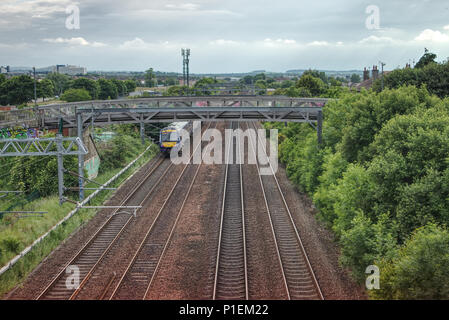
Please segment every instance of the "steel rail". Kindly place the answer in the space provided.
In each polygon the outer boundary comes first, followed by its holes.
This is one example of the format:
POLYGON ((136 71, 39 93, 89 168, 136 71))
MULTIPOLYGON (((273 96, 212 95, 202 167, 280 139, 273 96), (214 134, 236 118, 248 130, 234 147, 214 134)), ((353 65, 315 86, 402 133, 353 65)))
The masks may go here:
MULTIPOLYGON (((223 193, 223 197, 221 211, 220 227, 217 253, 215 270, 213 294, 213 300, 217 300, 218 282, 220 266, 220 258, 222 254, 223 235, 225 210, 227 198, 229 167, 231 164, 229 162, 231 149, 232 151, 231 145, 233 145, 234 135, 232 135, 228 145, 228 153, 226 159, 226 165, 224 181, 223 193)), ((240 144, 236 142, 236 151, 238 155, 239 171, 240 194, 240 198, 242 229, 243 255, 244 281, 245 299, 248 300, 249 298, 248 285, 248 281, 246 245, 246 240, 245 219, 244 215, 245 211, 244 202, 244 196, 242 174, 241 155, 240 144)), ((233 128, 233 124, 231 122, 231 128, 233 128)), ((237 162, 237 156, 236 159, 237 162)))
MULTIPOLYGON (((315 287, 319 297, 321 300, 325 300, 316 277, 307 254, 304 246, 295 223, 292 216, 291 212, 285 198, 281 187, 276 176, 276 174, 273 168, 267 153, 266 146, 262 142, 256 130, 256 133, 258 140, 261 144, 264 152, 267 157, 268 163, 269 165, 278 190, 285 208, 288 215, 289 220, 294 230, 296 238, 298 242, 301 249, 302 256, 303 256, 315 287)), ((253 122, 253 126, 255 130, 257 129, 255 124, 253 122)), ((271 220, 271 214, 270 217, 271 220)))
POLYGON ((159 269, 160 264, 170 243, 175 230, 182 212, 183 212, 185 204, 186 203, 196 179, 199 171, 203 163, 201 161, 201 164, 199 164, 191 183, 190 184, 185 197, 184 198, 182 204, 172 228, 171 229, 169 236, 160 255, 154 271, 152 275, 149 283, 143 297, 144 301, 147 296, 149 291, 155 277, 159 269))
MULTIPOLYGON (((88 273, 80 284, 79 288, 75 290, 75 291, 68 300, 75 300, 78 295, 82 289, 87 283, 99 264, 103 259, 118 239, 121 234, 132 220, 133 215, 130 216, 126 223, 120 231, 116 236, 111 242, 98 260, 88 273)), ((162 180, 166 175, 172 165, 172 163, 162 174, 160 178, 156 182, 155 184, 140 203, 139 206, 141 206, 153 193, 153 192, 162 180)), ((152 175, 152 173, 165 161, 162 159, 154 170, 153 169, 148 177, 152 175)), ((120 208, 119 206, 115 211, 116 214, 120 208)), ((137 188, 139 190, 142 184, 141 183, 137 188)), ((136 210, 137 212, 140 208, 136 210)))
MULTIPOLYGON (((288 285, 283 265, 279 248, 273 223, 271 218, 271 214, 262 180, 260 174, 258 174, 260 184, 264 200, 265 206, 267 210, 269 220, 273 238, 274 239, 275 247, 281 272, 288 299, 289 300, 291 299, 288 285)), ((252 151, 253 149, 254 156, 256 160, 256 164, 257 172, 260 173, 260 170, 257 159, 257 154, 255 146, 253 145, 253 141, 251 137, 251 135, 249 135, 249 143, 251 146, 252 151)), ((247 125, 249 129, 249 125, 247 124, 247 125)))
MULTIPOLYGON (((112 300, 121 286, 125 278, 126 277, 136 261, 139 255, 156 223, 159 219, 163 210, 166 206, 173 193, 187 168, 190 165, 187 163, 184 167, 167 197, 164 202, 153 221, 136 251, 134 255, 120 279, 114 290, 108 300, 112 300)), ((195 152, 201 144, 201 140, 200 143, 196 146, 191 155, 189 161, 190 162, 195 154, 195 152)), ((146 297, 144 295, 143 299, 146 297)), ((209 125, 210 128, 210 122, 209 125)))
MULTIPOLYGON (((97 237, 105 228, 111 221, 114 216, 114 214, 118 212, 119 208, 116 208, 110 216, 99 228, 95 233, 89 240, 75 255, 56 276, 51 282, 39 295, 35 300, 39 300, 49 292, 53 285, 55 285, 61 278, 65 272, 68 266, 72 265, 75 260, 80 257, 83 252, 89 247, 97 237)), ((124 200, 121 201, 120 206, 126 203, 148 179, 161 164, 162 164, 164 160, 161 156, 159 159, 146 176, 143 177, 127 196, 124 200)), ((130 217, 114 239, 113 238, 113 243, 121 233, 132 218, 132 215, 130 217)), ((101 257, 102 260, 106 251, 111 247, 112 243, 111 243, 101 257)), ((72 299, 74 292, 70 297, 72 299)), ((161 178, 165 175, 165 171, 164 173, 161 178)), ((94 267, 99 263, 97 262, 94 267)), ((147 197, 143 200, 145 201, 147 197)), ((91 273, 89 271, 88 275, 91 273)))

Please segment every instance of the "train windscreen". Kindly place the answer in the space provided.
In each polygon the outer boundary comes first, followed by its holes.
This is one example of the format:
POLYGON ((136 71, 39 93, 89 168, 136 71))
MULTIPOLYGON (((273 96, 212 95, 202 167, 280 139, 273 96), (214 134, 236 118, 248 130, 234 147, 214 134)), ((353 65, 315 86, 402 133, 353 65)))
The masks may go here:
POLYGON ((172 130, 168 130, 166 131, 162 131, 161 138, 161 142, 176 142, 179 140, 179 136, 177 132, 178 131, 172 130))

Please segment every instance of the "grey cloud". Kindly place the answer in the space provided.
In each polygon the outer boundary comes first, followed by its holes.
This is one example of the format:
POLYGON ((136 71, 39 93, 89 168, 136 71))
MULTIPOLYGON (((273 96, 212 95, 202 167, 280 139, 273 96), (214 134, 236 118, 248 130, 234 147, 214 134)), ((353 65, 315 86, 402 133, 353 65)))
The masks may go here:
POLYGON ((286 69, 311 67, 334 68, 361 68, 380 59, 389 60, 389 67, 394 67, 420 55, 425 45, 429 46, 443 58, 449 55, 449 46, 445 43, 427 43, 414 40, 425 28, 449 34, 443 27, 449 25, 447 0, 399 0, 395 1, 381 0, 366 1, 346 0, 335 1, 329 0, 312 2, 301 0, 229 0, 225 1, 211 0, 153 0, 149 1, 129 0, 81 0, 77 1, 59 0, 18 1, 4 0, 0 5, 11 2, 13 10, 0 12, 0 64, 45 66, 54 62, 80 64, 96 69, 121 70, 125 69, 144 70, 149 64, 158 70, 179 71, 179 45, 188 45, 192 47, 192 67, 200 72, 217 71, 247 71, 253 69, 266 69, 282 71, 286 69), (67 30, 65 26, 66 14, 63 9, 70 3, 78 3, 81 11, 81 30, 67 30), (368 5, 376 5, 380 8, 381 30, 369 30, 365 28, 366 15, 365 10, 368 5), (295 40, 296 46, 280 46, 267 49, 262 42, 268 38, 272 39, 295 40), (146 44, 138 50, 123 50, 123 44, 140 38, 146 44), (329 46, 306 46, 312 42, 328 42, 329 46), (14 44, 25 44, 32 51, 20 47, 14 50, 14 44), (76 47, 76 43, 103 44, 108 46, 82 45, 76 47), (66 39, 63 41, 47 41, 51 39, 66 39), (344 42, 337 47, 336 42, 344 42))

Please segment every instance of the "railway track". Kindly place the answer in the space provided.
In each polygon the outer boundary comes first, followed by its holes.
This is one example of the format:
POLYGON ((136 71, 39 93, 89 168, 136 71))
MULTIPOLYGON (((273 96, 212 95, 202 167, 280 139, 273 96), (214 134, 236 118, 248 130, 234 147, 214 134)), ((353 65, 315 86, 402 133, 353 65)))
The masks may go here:
MULTIPOLYGON (((120 236, 132 219, 133 215, 124 212, 118 208, 112 212, 110 216, 104 223, 88 241, 64 267, 43 291, 37 296, 36 300, 63 300, 74 299, 90 277, 97 266, 120 236), (66 273, 67 268, 71 266, 79 269, 79 286, 67 286, 70 281, 70 273, 66 273)), ((136 185, 121 203, 119 206, 141 206, 152 193, 171 167, 171 162, 160 157, 150 169, 146 175, 140 179, 136 185)))
MULTIPOLYGON (((169 245, 183 209, 200 169, 201 165, 194 165, 186 164, 164 202, 136 251, 132 259, 109 298, 109 300, 124 299, 145 299, 150 289, 162 259, 169 245), (183 178, 187 179, 190 178, 189 187, 186 189, 180 187, 180 182, 183 178), (183 198, 182 203, 175 200, 183 198)), ((194 156, 195 150, 199 147, 199 143, 194 149, 190 158, 190 162, 194 156)))
MULTIPOLYGON (((221 214, 220 230, 216 262, 216 269, 214 282, 213 299, 232 299, 239 300, 248 299, 248 283, 246 249, 245 222, 244 212, 245 214, 242 175, 242 165, 229 163, 230 158, 228 153, 225 175, 225 182, 223 192, 223 198, 221 214)), ((239 144, 232 138, 232 148, 237 160, 240 160, 240 151, 239 144)), ((231 147, 227 150, 231 151, 231 147)))
MULTIPOLYGON (((271 226, 272 232, 286 290, 289 299, 317 299, 324 300, 319 284, 316 278, 299 234, 272 165, 268 162, 272 175, 259 175, 259 181, 263 192, 265 204, 267 209, 271 226)), ((249 141, 253 152, 256 153, 255 149, 256 143, 250 135, 249 141)), ((267 156, 266 145, 261 146, 267 156)), ((252 128, 257 129, 253 123, 252 128)), ((259 137, 258 142, 263 143, 259 137)), ((256 163, 259 172, 259 165, 256 163)))
MULTIPOLYGON (((186 164, 173 186, 164 201, 148 229, 142 229, 143 240, 139 240, 139 245, 130 263, 126 262, 117 276, 114 271, 99 299, 145 299, 150 291, 166 251, 169 246, 177 225, 202 164, 186 164)), ((213 283, 213 299, 249 300, 247 249, 245 222, 245 204, 241 161, 234 164, 227 161, 225 172, 219 231, 215 265, 213 283)), ((271 163, 269 163, 272 175, 258 176, 267 213, 277 257, 274 260, 279 262, 280 270, 288 299, 324 299, 291 213, 271 163)), ((132 220, 133 216, 116 209, 107 220, 39 295, 36 299, 75 299, 87 282, 96 283, 95 276, 91 277, 97 267, 120 237, 132 220), (66 284, 70 275, 65 272, 69 266, 78 266, 80 275, 80 284, 78 288, 68 289, 66 284)), ((141 206, 151 195, 173 165, 170 160, 160 157, 141 179, 122 202, 120 206, 141 206)), ((256 143, 261 141, 260 137, 255 139, 250 134, 248 146, 256 156, 256 143)), ((240 155, 239 144, 232 140, 227 151, 240 155)), ((192 145, 192 150, 199 147, 192 145)), ((262 150, 267 153, 265 145, 262 150)), ((259 163, 256 168, 260 172, 259 163)))

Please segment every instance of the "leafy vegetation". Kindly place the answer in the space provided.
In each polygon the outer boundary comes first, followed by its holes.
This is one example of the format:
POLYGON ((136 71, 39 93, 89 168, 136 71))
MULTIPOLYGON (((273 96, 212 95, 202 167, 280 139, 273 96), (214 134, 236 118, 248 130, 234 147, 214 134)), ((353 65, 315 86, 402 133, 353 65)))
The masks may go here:
MULTIPOLYGON (((82 89, 88 92, 89 96, 94 100, 98 99, 100 92, 100 87, 99 82, 96 81, 91 79, 83 78, 77 78, 79 79, 75 79, 70 85, 70 89, 82 89)), ((82 101, 84 100, 80 100, 78 101, 82 101)), ((66 93, 67 91, 63 92, 66 93)))
POLYGON ((88 91, 84 89, 68 89, 61 95, 60 99, 67 102, 72 102, 85 101, 92 100, 92 98, 88 91))
MULTIPOLYGON (((59 199, 55 194, 57 190, 57 175, 53 172, 56 168, 55 159, 48 157, 38 162, 12 158, 6 159, 1 159, 0 168, 11 167, 11 175, 0 174, 0 184, 4 190, 14 190, 18 186, 26 192, 23 196, 10 195, 5 198, 0 199, 0 208, 12 208, 16 210, 35 211, 48 211, 41 217, 19 219, 13 215, 3 215, 0 219, 0 267, 4 264, 62 219, 68 212, 74 208, 73 204, 67 202, 59 207, 59 199), (38 171, 43 173, 34 177, 30 173, 38 171), (20 175, 24 175, 20 179, 27 183, 17 184, 20 175)), ((82 209, 55 230, 35 248, 21 259, 15 266, 0 277, 0 296, 19 283, 53 250, 65 239, 96 214, 95 210, 82 209)), ((122 161, 110 163, 108 158, 102 159, 101 165, 110 169, 100 169, 100 175, 94 180, 100 183, 104 183, 116 174, 128 163, 144 150, 149 144, 142 145, 133 125, 126 125, 113 128, 127 145, 126 152, 120 155, 122 161)), ((154 148, 116 181, 111 187, 118 186, 131 174, 145 163, 158 151, 154 148)), ((91 205, 99 205, 111 195, 111 191, 105 190, 91 201, 91 205)), ((76 157, 64 157, 64 167, 72 171, 76 171, 77 165, 76 157)), ((73 186, 77 184, 77 179, 67 174, 64 177, 66 186, 73 186)), ((114 144, 121 142, 108 142, 103 147, 116 150, 120 148, 114 144)), ((92 190, 85 190, 86 196, 93 192, 92 190)), ((95 185, 90 183, 86 186, 94 189, 95 185)))
POLYGON ((34 97, 34 81, 30 76, 26 75, 19 75, 21 76, 16 76, 9 79, 5 79, 0 85, 0 104, 4 105, 11 104, 15 104, 19 105, 31 101, 34 97))
MULTIPOLYGON (((66 75, 55 73, 51 73, 45 78, 36 80, 36 98, 52 98, 60 95, 62 100, 69 102, 103 99, 115 99, 119 96, 125 96, 136 89, 137 85, 135 80, 129 79, 124 81, 116 79, 103 79, 95 80, 83 77, 73 79, 66 75)), ((2 74, 0 77, 0 105, 11 105, 26 106, 27 103, 34 100, 34 79, 27 75, 14 76, 8 79, 2 74)))
MULTIPOLYGON (((412 85, 418 87, 425 87, 432 94, 434 94, 442 98, 449 96, 449 61, 445 61, 441 63, 435 63, 436 55, 426 51, 414 68, 397 69, 384 76, 384 83, 386 88, 398 88, 405 85, 412 85)), ((374 90, 381 92, 381 82, 378 78, 373 85, 374 90)))
MULTIPOLYGON (((355 279, 363 283, 366 278, 365 269, 374 263, 380 267, 381 279, 381 289, 370 292, 373 298, 415 299, 449 299, 448 285, 449 203, 449 99, 441 99, 431 94, 426 87, 403 86, 395 89, 387 89, 381 92, 363 90, 360 94, 349 92, 339 92, 339 100, 330 101, 324 109, 323 145, 318 147, 315 130, 306 124, 266 124, 266 127, 277 127, 280 131, 280 160, 285 163, 288 176, 299 188, 310 195, 318 209, 320 219, 334 231, 341 248, 341 263, 350 269, 355 279)), ((430 63, 426 68, 434 68, 436 64, 430 63)))

